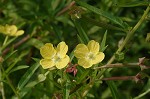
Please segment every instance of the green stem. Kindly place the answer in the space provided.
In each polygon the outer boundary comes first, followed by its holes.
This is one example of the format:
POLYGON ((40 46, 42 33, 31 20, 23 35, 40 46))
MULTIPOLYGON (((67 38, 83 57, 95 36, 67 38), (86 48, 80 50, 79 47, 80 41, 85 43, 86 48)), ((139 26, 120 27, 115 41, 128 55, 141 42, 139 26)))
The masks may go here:
MULTIPOLYGON (((120 52, 122 51, 125 46, 129 41, 132 37, 135 32, 143 22, 145 18, 146 18, 148 13, 150 9, 149 5, 146 10, 145 9, 144 13, 141 18, 138 22, 132 29, 133 30, 129 31, 125 39, 121 45, 115 53, 120 52)), ((107 64, 111 64, 115 59, 115 54, 114 54, 107 63, 107 64)), ((98 75, 97 77, 100 78, 104 73, 107 69, 103 69, 98 75)))
MULTIPOLYGON (((2 99, 7 99, 5 98, 5 91, 4 91, 4 86, 2 81, 2 72, 0 68, 0 90, 2 95, 2 99)), ((1 64, 1 63, 0 63, 1 64)), ((0 66, 1 66, 1 65, 0 66)))
MULTIPOLYGON (((150 9, 150 7, 148 6, 140 20, 138 22, 131 31, 130 30, 122 44, 121 45, 116 52, 117 54, 117 52, 121 52, 125 46, 129 41, 135 32, 143 22, 145 19, 150 9)), ((110 59, 107 64, 111 64, 114 60, 115 59, 115 55, 113 55, 110 59)))
POLYGON ((7 41, 9 36, 6 36, 4 42, 3 43, 3 47, 5 45, 7 41))
POLYGON ((1 50, 2 52, 4 48, 5 49, 10 43, 14 41, 17 37, 15 37, 9 40, 6 40, 9 38, 6 37, 2 47, 1 50))
POLYGON ((20 97, 15 89, 15 88, 11 82, 3 67, 1 63, 1 66, 0 66, 4 74, 5 75, 9 85, 15 94, 18 98, 19 99, 20 99, 20 97))
POLYGON ((132 99, 141 99, 141 97, 142 97, 149 93, 150 91, 150 89, 148 89, 148 90, 138 96, 132 99))

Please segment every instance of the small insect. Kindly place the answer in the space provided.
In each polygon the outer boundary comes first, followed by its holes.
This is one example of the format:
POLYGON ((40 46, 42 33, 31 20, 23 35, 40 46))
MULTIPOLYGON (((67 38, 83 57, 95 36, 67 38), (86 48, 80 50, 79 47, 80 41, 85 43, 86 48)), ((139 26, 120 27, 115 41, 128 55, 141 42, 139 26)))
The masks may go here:
POLYGON ((73 73, 74 77, 76 75, 78 70, 77 70, 76 66, 79 64, 76 64, 68 63, 69 66, 66 68, 66 72, 71 73, 73 73))

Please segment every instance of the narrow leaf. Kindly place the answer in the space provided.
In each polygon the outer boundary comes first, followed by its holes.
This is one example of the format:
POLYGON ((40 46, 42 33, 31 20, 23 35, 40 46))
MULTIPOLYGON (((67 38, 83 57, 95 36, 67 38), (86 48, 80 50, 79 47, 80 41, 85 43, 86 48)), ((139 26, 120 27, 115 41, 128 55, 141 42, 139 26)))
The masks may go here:
POLYGON ((80 38, 85 42, 83 43, 88 43, 89 39, 87 35, 84 30, 80 24, 80 22, 76 20, 75 22, 74 20, 75 27, 77 28, 80 38))
POLYGON ((13 69, 8 73, 10 73, 23 69, 30 67, 26 65, 20 65, 22 66, 18 66, 13 69))
POLYGON ((7 59, 17 52, 17 50, 14 50, 14 51, 10 53, 6 56, 4 60, 6 61, 7 59))
POLYGON ((20 57, 15 57, 17 58, 13 60, 15 61, 11 64, 10 65, 6 70, 6 73, 9 73, 12 68, 21 60, 24 56, 28 54, 28 50, 26 51, 22 51, 22 53, 18 56, 20 57))
POLYGON ((80 43, 84 43, 84 42, 78 34, 77 33, 77 37, 80 42, 80 43))
POLYGON ((80 84, 85 78, 86 76, 87 78, 88 73, 89 75, 90 69, 85 69, 87 70, 83 73, 82 74, 78 80, 76 81, 78 81, 77 84, 80 84))
POLYGON ((122 7, 130 7, 143 6, 148 6, 150 3, 149 1, 132 1, 134 2, 130 2, 122 4, 117 4, 117 6, 122 7))
POLYGON ((53 25, 53 30, 54 30, 57 37, 59 41, 60 41, 64 40, 61 38, 63 37, 61 32, 59 28, 58 30, 59 26, 58 28, 57 25, 53 24, 52 27, 53 25))
POLYGON ((107 31, 107 29, 104 34, 103 39, 101 43, 101 49, 99 49, 103 52, 106 48, 107 47, 106 45, 105 47, 106 43, 107 31))
POLYGON ((31 39, 27 42, 28 44, 33 46, 38 49, 40 49, 42 45, 43 46, 44 45, 43 42, 40 41, 40 40, 33 38, 31 39))
POLYGON ((63 91, 63 92, 64 97, 63 95, 64 99, 69 99, 70 87, 69 81, 67 81, 65 87, 63 91))
POLYGON ((123 21, 119 18, 115 16, 114 16, 108 12, 102 10, 92 6, 88 4, 78 0, 75 2, 82 6, 90 10, 95 13, 107 18, 114 23, 119 25, 120 26, 124 28, 125 27, 123 21))
MULTIPOLYGON (((107 83, 109 87, 112 94, 113 99, 120 99, 119 91, 118 93, 117 87, 113 81, 107 81, 107 83)), ((107 71, 106 70, 105 75, 108 77, 110 77, 110 73, 107 71)))
POLYGON ((37 63, 33 64, 22 77, 18 84, 18 88, 17 86, 18 90, 22 90, 22 89, 27 83, 30 79, 34 73, 40 65, 38 61, 37 63))

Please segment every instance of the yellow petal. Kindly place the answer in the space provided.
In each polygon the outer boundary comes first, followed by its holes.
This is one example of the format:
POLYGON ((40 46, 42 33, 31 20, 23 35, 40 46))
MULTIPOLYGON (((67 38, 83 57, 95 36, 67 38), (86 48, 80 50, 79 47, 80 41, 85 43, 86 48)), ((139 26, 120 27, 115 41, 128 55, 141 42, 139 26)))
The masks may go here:
POLYGON ((24 32, 23 30, 18 30, 20 31, 17 31, 15 35, 12 36, 19 36, 25 33, 24 32))
POLYGON ((40 52, 43 58, 47 59, 51 59, 53 56, 54 58, 54 56, 56 53, 56 51, 51 43, 46 43, 45 45, 40 48, 40 52))
POLYGON ((61 59, 57 64, 56 62, 56 67, 59 69, 61 69, 65 67, 66 67, 70 60, 69 56, 67 54, 65 57, 61 59))
POLYGON ((99 52, 92 61, 93 64, 96 64, 100 62, 104 59, 105 55, 103 52, 99 52))
POLYGON ((58 55, 60 58, 64 58, 68 50, 68 47, 65 42, 60 42, 57 46, 56 50, 58 55))
POLYGON ((47 69, 53 67, 55 65, 53 61, 50 59, 42 59, 41 58, 40 63, 43 68, 43 69, 47 69))
POLYGON ((9 35, 10 33, 10 26, 6 24, 4 27, 3 35, 4 34, 9 35))
POLYGON ((17 31, 17 27, 14 25, 13 25, 9 27, 9 31, 11 36, 15 35, 17 31))
POLYGON ((87 47, 88 46, 89 51, 95 53, 93 54, 97 54, 99 51, 99 47, 100 47, 98 42, 97 42, 93 40, 92 40, 88 43, 87 47))
POLYGON ((86 55, 89 51, 86 45, 84 44, 78 44, 76 47, 75 51, 74 52, 75 57, 79 58, 83 58, 87 56, 86 55))
POLYGON ((91 60, 88 60, 84 58, 82 58, 78 60, 78 64, 83 67, 86 68, 88 68, 92 66, 93 65, 91 60))

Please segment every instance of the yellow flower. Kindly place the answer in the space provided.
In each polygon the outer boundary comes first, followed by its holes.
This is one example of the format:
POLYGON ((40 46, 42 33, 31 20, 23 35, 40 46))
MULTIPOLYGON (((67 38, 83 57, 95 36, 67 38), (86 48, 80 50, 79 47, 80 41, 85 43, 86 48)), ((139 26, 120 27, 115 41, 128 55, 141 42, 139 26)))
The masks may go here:
POLYGON ((85 67, 83 68, 88 68, 92 66, 94 64, 96 64, 100 62, 104 59, 105 56, 103 52, 99 52, 100 47, 99 43, 93 40, 90 41, 90 43, 89 41, 87 46, 84 44, 79 44, 77 45, 75 50, 74 53, 75 57, 79 58, 78 59, 78 63, 79 65, 85 67))
POLYGON ((0 33, 2 33, 9 36, 19 36, 25 33, 24 32, 23 30, 18 30, 16 26, 14 25, 6 25, 4 26, 0 25, 0 33))
POLYGON ((63 68, 69 63, 70 59, 68 55, 66 55, 67 51, 68 51, 68 47, 65 42, 60 42, 57 46, 57 48, 55 48, 54 49, 53 44, 49 43, 47 43, 42 47, 40 48, 40 52, 42 56, 44 59, 41 59, 40 62, 41 66, 45 69, 52 68, 54 66, 55 66, 59 69, 62 69, 63 68))

